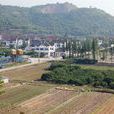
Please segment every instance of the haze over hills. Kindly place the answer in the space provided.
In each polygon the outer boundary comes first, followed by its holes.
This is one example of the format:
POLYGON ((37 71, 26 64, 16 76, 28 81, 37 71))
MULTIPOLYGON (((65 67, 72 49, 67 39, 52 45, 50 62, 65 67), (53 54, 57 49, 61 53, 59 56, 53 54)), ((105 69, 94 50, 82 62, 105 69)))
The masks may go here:
POLYGON ((35 6, 30 8, 26 8, 10 6, 6 6, 0 5, 0 30, 1 32, 16 33, 14 32, 23 33, 29 33, 48 34, 60 35, 62 36, 66 34, 67 34, 70 36, 79 36, 83 37, 88 36, 114 36, 114 17, 108 14, 101 10, 94 8, 79 8, 74 5, 69 3, 65 3, 61 4, 57 3, 58 4, 50 4, 39 6, 35 6))

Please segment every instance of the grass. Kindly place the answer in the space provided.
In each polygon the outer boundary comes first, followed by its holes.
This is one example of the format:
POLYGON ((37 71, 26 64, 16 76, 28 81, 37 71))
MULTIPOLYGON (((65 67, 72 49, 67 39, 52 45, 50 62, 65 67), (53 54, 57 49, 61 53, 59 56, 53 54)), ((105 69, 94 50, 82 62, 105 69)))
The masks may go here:
POLYGON ((47 71, 45 69, 48 67, 49 63, 41 63, 43 64, 38 64, 30 66, 19 68, 12 70, 0 72, 0 75, 2 75, 7 77, 11 80, 15 80, 28 81, 36 80, 41 78, 41 75, 45 72, 47 71))
MULTIPOLYGON (((27 85, 27 84, 25 85, 10 89, 6 90, 6 92, 1 95, 0 96, 0 108, 8 107, 18 105, 18 104, 34 97, 46 92, 48 90, 56 86, 64 86, 62 85, 53 85, 45 83, 40 82, 42 83, 39 85, 27 85)), ((26 81, 30 81, 40 79, 42 74, 45 72, 48 72, 45 69, 51 64, 49 63, 41 63, 43 64, 38 64, 34 65, 21 68, 13 70, 6 71, 0 72, 0 76, 1 75, 8 77, 9 77, 10 80, 15 80, 26 81)), ((83 68, 86 69, 104 70, 114 70, 114 67, 100 66, 79 65, 83 68)), ((63 103, 63 108, 61 105, 60 110, 63 109, 64 105, 63 103)), ((81 87, 75 87, 74 88, 78 89, 81 87)), ((52 112, 57 110, 55 109, 56 110, 52 110, 52 112)), ((57 111, 59 108, 58 106, 57 111)), ((66 85, 65 85, 66 87, 68 86, 66 85)), ((68 104, 70 105, 69 102, 68 104)))
MULTIPOLYGON (((0 107, 6 107, 18 104, 24 101, 39 95, 45 92, 49 89, 55 86, 55 85, 48 84, 40 82, 39 84, 35 84, 29 85, 28 84, 13 88, 7 89, 4 91, 6 92, 1 95, 0 96, 0 107)), ((6 71, 0 72, 0 76, 1 75, 8 77, 9 79, 15 81, 13 80, 26 81, 30 81, 38 79, 40 79, 42 74, 43 73, 47 71, 45 69, 48 67, 49 63, 41 63, 43 64, 38 64, 34 65, 21 68, 13 70, 6 71)))
POLYGON ((43 85, 39 86, 27 85, 23 85, 25 86, 21 86, 16 88, 11 89, 7 91, 3 94, 0 96, 0 108, 5 107, 13 106, 18 104, 24 101, 34 97, 41 94, 45 92, 49 89, 53 87, 53 85, 45 85, 41 86, 43 85))
POLYGON ((88 69, 101 70, 113 70, 114 72, 114 67, 108 66, 100 66, 88 65, 78 65, 80 66, 84 69, 88 69))
POLYGON ((30 63, 26 62, 23 62, 21 63, 11 63, 6 65, 5 68, 7 68, 17 66, 28 64, 30 63))

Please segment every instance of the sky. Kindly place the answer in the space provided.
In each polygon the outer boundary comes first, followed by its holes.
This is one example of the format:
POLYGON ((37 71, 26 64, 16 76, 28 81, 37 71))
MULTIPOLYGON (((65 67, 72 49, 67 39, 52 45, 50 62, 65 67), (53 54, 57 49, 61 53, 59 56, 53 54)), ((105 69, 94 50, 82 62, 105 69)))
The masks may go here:
POLYGON ((5 5, 11 5, 15 6, 28 7, 39 5, 43 5, 49 3, 58 3, 56 2, 60 3, 67 2, 75 4, 77 7, 91 7, 89 6, 94 7, 101 9, 110 14, 114 16, 114 0, 0 0, 0 4, 5 5))

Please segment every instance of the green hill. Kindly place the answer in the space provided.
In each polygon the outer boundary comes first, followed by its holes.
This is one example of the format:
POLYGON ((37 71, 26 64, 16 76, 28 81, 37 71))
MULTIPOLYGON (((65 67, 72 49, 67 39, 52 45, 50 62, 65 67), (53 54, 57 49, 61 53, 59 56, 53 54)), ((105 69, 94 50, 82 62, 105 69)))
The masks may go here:
POLYGON ((3 32, 11 32, 26 33, 30 32, 31 33, 46 34, 65 35, 66 33, 70 36, 113 36, 114 34, 114 17, 108 14, 101 10, 94 8, 78 8, 72 4, 67 3, 61 4, 57 4, 49 4, 42 6, 37 6, 29 8, 16 7, 12 6, 4 6, 0 5, 0 31, 3 32))

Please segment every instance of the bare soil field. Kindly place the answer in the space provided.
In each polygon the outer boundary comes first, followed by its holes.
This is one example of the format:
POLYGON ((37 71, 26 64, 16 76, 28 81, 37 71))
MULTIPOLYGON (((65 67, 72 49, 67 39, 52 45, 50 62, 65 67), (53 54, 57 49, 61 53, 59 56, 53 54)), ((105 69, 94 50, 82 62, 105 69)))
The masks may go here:
MULTIPOLYGON (((8 110, 10 110, 10 111, 15 107, 22 102, 26 101, 27 100, 37 96, 46 92, 52 88, 53 88, 53 85, 49 85, 37 86, 27 85, 23 85, 25 86, 21 86, 7 90, 4 94, 0 95, 0 114, 9 114, 8 110)), ((18 114, 16 113, 11 113, 14 114, 18 114)))
POLYGON ((20 114, 20 112, 24 112, 26 114, 45 114, 43 113, 47 112, 52 109, 64 102, 71 98, 75 95, 78 94, 74 91, 62 90, 53 89, 49 90, 49 91, 38 96, 24 102, 20 104, 15 108, 8 112, 4 111, 6 112, 1 114, 20 114))
POLYGON ((100 106, 94 113, 91 114, 114 114, 114 96, 102 105, 101 104, 101 108, 100 106))
POLYGON ((12 70, 0 72, 0 76, 1 75, 8 77, 9 77, 10 80, 15 80, 30 81, 40 79, 40 78, 43 72, 44 73, 45 72, 45 68, 47 68, 49 64, 50 63, 40 63, 42 64, 38 64, 29 66, 23 68, 19 68, 12 70))
MULTIPOLYGON (((79 96, 80 97, 75 97, 71 102, 67 103, 64 105, 64 104, 55 109, 54 109, 48 113, 46 114, 91 114, 94 110, 95 109, 105 102, 108 100, 106 99, 108 99, 113 95, 105 93, 100 93, 92 92, 90 93, 85 93, 79 96)), ((104 113, 98 113, 101 114, 106 114, 104 113)))
MULTIPOLYGON (((47 92, 40 95, 29 100, 25 101, 21 103, 16 107, 12 108, 12 110, 8 112, 2 113, 3 114, 20 114, 20 112, 24 112, 24 114, 90 114, 96 109, 106 102, 106 101, 112 97, 112 94, 105 93, 89 92, 84 92, 80 93, 73 90, 72 91, 66 90, 65 90, 52 89, 47 92)), ((104 113, 97 113, 100 114, 106 114, 104 113)))
MULTIPOLYGON (((20 112, 24 112, 24 114, 92 114, 90 113, 97 114, 114 114, 114 105, 113 107, 114 102, 114 98, 112 94, 106 93, 90 92, 86 92, 74 91, 76 90, 75 86, 70 88, 75 88, 74 90, 70 90, 53 88, 59 85, 49 84, 48 84, 44 82, 33 82, 32 84, 32 80, 36 80, 41 78, 42 73, 46 72, 46 68, 51 64, 47 63, 41 63, 43 64, 39 64, 25 67, 13 70, 6 71, 0 72, 0 76, 1 75, 8 77, 12 81, 26 81, 25 84, 18 82, 20 83, 13 83, 15 84, 9 83, 9 84, 5 86, 6 92, 1 95, 0 96, 0 114, 20 114, 20 112)), ((104 70, 108 68, 112 70, 114 70, 114 68, 112 67, 102 66, 104 67, 98 66, 81 66, 85 68, 87 68, 102 69, 104 70)), ((78 87, 78 91, 80 88, 82 87, 78 87)))
POLYGON ((51 86, 46 85, 40 86, 24 85, 22 86, 21 86, 7 90, 6 92, 1 95, 0 96, 0 104, 4 104, 9 105, 17 104, 21 102, 23 102, 23 101, 38 95, 44 93, 45 92, 49 89, 53 87, 54 86, 49 85, 51 86))

